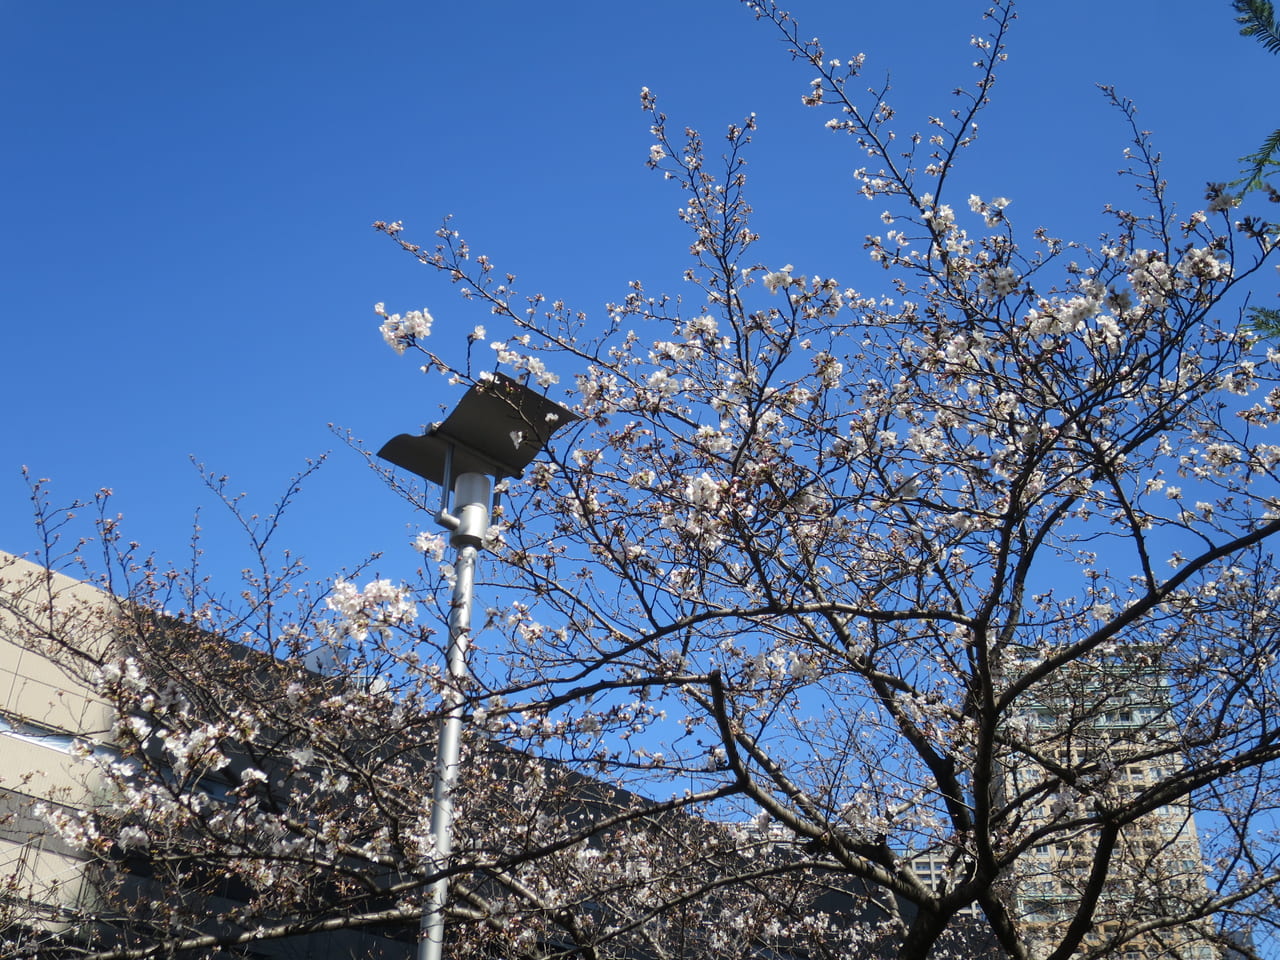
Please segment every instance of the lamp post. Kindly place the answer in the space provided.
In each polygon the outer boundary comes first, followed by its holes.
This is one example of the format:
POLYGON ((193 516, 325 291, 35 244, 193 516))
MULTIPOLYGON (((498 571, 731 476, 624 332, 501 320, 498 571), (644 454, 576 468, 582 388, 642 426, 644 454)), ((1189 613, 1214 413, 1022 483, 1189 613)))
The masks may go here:
MULTIPOLYGON (((433 782, 431 825, 437 870, 446 870, 452 850, 453 790, 457 780, 471 622, 472 599, 477 559, 489 529, 492 481, 519 476, 545 446, 556 429, 578 418, 572 412, 505 375, 493 374, 470 388, 452 414, 420 436, 400 434, 380 448, 377 456, 441 486, 441 502, 435 521, 450 532, 450 543, 455 550, 455 579, 448 622, 447 677, 433 782)), ((442 876, 431 885, 421 927, 417 960, 441 960, 448 878, 442 876)))

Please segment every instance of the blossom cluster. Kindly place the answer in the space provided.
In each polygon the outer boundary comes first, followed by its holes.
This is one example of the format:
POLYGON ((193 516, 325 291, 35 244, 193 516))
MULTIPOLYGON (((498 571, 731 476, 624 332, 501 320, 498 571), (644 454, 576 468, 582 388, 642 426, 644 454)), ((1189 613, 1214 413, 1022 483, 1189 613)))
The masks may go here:
POLYGON ((325 602, 328 608, 338 614, 340 629, 346 635, 361 641, 369 637, 372 631, 389 638, 396 629, 410 625, 416 620, 418 612, 412 591, 384 579, 370 581, 362 590, 351 582, 338 578, 325 602))
POLYGON ((387 313, 383 303, 377 303, 374 308, 375 314, 383 318, 380 329, 384 341, 399 354, 403 354, 407 348, 425 339, 430 335, 433 319, 427 310, 412 310, 404 315, 387 313))

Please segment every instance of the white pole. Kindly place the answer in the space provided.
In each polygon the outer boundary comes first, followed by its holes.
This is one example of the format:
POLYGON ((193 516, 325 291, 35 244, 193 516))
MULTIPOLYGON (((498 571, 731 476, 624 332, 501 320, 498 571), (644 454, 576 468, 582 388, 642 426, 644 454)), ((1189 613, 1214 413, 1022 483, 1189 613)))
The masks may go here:
MULTIPOLYGON (((437 870, 447 869, 452 848, 453 790, 457 780, 464 699, 463 688, 468 675, 467 658, 471 626, 472 599, 477 557, 488 529, 491 482, 484 474, 467 473, 459 476, 454 486, 455 517, 441 511, 440 522, 452 531, 450 541, 455 550, 455 578, 449 618, 448 677, 444 692, 444 712, 441 723, 434 779, 431 824, 437 870)), ((439 960, 442 956, 448 879, 443 877, 433 883, 428 892, 427 910, 422 919, 417 960, 439 960)))

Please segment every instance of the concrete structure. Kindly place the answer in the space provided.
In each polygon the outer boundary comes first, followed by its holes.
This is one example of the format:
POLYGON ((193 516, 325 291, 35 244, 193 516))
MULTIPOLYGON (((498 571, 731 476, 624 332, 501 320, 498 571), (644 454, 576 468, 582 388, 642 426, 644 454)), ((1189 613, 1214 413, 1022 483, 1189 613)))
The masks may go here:
POLYGON ((73 636, 86 651, 101 651, 104 645, 103 617, 110 615, 109 598, 91 587, 6 554, 0 554, 0 715, 0 879, 5 895, 0 905, 0 927, 21 922, 54 934, 61 932, 93 893, 86 881, 85 859, 43 828, 31 812, 35 803, 76 806, 86 801, 96 788, 85 765, 74 755, 75 744, 105 746, 112 720, 107 709, 92 693, 83 673, 53 645, 55 636, 73 636), (44 648, 16 637, 47 637, 44 648))
MULTIPOLYGON (((1006 794, 1036 797, 1037 802, 1022 827, 1031 831, 1085 815, 1100 806, 1122 805, 1177 771, 1183 762, 1164 672, 1137 653, 1101 664, 1072 664, 1037 695, 1020 717, 1045 761, 1040 764, 1027 758, 1007 771, 1006 794), (1080 777, 1078 790, 1064 784, 1049 764, 1072 771, 1080 777)), ((1218 960, 1220 952, 1207 935, 1211 928, 1197 924, 1159 925, 1160 919, 1185 915, 1206 894, 1205 871, 1191 805, 1185 801, 1157 808, 1121 829, 1087 943, 1096 946, 1120 934, 1128 942, 1115 954, 1123 960, 1218 960), (1153 924, 1155 928, 1128 940, 1137 924, 1153 924)), ((1044 935, 1033 943, 1033 957, 1045 956, 1053 949, 1085 890, 1099 842, 1097 830, 1056 830, 1024 858, 1013 884, 1016 912, 1044 935)))

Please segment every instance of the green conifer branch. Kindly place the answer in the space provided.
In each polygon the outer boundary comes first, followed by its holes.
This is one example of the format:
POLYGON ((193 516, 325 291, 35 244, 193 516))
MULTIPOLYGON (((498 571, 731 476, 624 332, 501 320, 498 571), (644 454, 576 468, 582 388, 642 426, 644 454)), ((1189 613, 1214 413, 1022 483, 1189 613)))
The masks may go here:
POLYGON ((1233 6, 1238 15, 1236 19, 1241 25, 1240 35, 1254 37, 1271 53, 1280 55, 1280 24, 1276 19, 1273 3, 1268 0, 1233 0, 1233 6))
MULTIPOLYGON (((1270 0, 1232 0, 1233 7, 1237 14, 1236 22, 1240 24, 1240 35, 1255 38, 1272 54, 1280 54, 1280 22, 1276 17, 1274 5, 1270 0)), ((1280 163, 1280 129, 1276 129, 1263 143, 1257 151, 1240 158, 1246 166, 1242 177, 1230 184, 1246 192, 1261 188, 1268 177, 1280 163)))

